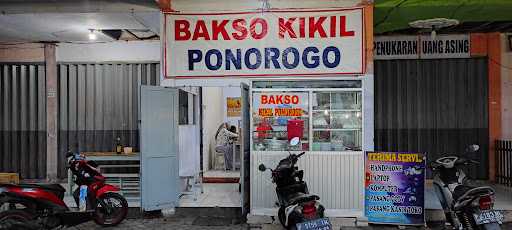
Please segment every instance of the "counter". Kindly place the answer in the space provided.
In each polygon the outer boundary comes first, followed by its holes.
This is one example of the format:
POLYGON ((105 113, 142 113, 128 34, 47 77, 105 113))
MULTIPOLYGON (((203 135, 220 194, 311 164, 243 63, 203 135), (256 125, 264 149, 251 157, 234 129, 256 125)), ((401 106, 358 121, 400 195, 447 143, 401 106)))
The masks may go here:
MULTIPOLYGON (((341 215, 344 213, 360 213, 364 208, 364 155, 362 151, 332 152, 322 152, 316 151, 307 153, 299 159, 297 166, 304 171, 304 179, 307 183, 311 193, 319 195, 321 202, 332 215, 341 215)), ((251 183, 250 201, 251 203, 251 214, 260 215, 264 215, 272 211, 275 206, 277 199, 275 192, 275 186, 272 182, 270 171, 262 172, 258 171, 258 165, 262 163, 269 167, 274 168, 280 160, 288 155, 288 152, 280 151, 267 151, 263 152, 255 151, 251 151, 251 169, 250 173, 251 183)))

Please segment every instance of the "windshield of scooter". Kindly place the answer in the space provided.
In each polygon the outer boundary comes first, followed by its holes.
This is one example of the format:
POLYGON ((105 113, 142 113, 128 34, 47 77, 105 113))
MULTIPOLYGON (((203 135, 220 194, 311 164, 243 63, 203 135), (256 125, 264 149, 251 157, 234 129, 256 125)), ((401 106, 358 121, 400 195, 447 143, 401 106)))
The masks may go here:
POLYGON ((465 167, 479 163, 471 158, 471 153, 475 153, 479 150, 479 146, 475 144, 467 146, 461 154, 451 154, 447 156, 436 159, 434 162, 431 162, 431 167, 434 171, 445 184, 458 183, 460 175, 460 171, 465 171, 465 167))

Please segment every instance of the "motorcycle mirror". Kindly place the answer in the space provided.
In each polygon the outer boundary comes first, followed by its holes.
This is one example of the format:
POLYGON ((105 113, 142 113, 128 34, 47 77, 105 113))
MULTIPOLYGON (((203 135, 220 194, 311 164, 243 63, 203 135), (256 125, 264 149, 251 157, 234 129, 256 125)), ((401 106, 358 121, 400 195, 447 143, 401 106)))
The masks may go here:
POLYGON ((266 167, 264 164, 260 164, 258 168, 260 172, 261 170, 263 172, 264 170, 265 172, 267 168, 266 167))
POLYGON ((290 143, 289 141, 290 146, 295 146, 299 144, 300 142, 300 138, 298 137, 293 137, 290 141, 290 143))
POLYGON ((470 153, 477 152, 479 149, 480 148, 479 145, 475 144, 471 145, 469 145, 466 150, 466 151, 470 153))

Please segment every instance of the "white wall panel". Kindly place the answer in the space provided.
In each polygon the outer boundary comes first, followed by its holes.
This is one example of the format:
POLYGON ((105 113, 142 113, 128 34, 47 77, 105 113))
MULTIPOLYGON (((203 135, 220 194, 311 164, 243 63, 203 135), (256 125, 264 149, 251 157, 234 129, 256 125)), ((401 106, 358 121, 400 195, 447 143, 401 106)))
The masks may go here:
MULTIPOLYGON (((502 94, 501 97, 502 104, 501 108, 502 118, 502 127, 512 127, 512 68, 501 68, 501 90, 502 94)), ((512 47, 509 48, 509 36, 512 36, 512 34, 502 34, 502 43, 501 45, 502 49, 501 62, 503 66, 512 67, 512 47)), ((512 140, 512 128, 502 128, 502 139, 512 140)))
MULTIPOLYGON (((363 185, 364 173, 364 158, 362 152, 308 152, 298 161, 298 168, 304 170, 304 179, 308 184, 309 189, 311 193, 319 195, 321 199, 321 203, 328 209, 352 211, 363 210, 364 189, 363 185)), ((270 171, 262 172, 258 171, 258 165, 263 163, 268 167, 274 168, 280 160, 289 153, 283 152, 253 152, 251 154, 251 213, 263 213, 262 210, 267 210, 274 207, 277 200, 275 193, 275 185, 271 182, 270 171)))
POLYGON ((160 41, 156 40, 152 41, 109 42, 105 43, 80 43, 76 44, 72 43, 60 43, 57 48, 56 53, 57 62, 91 62, 95 63, 104 62, 160 62, 160 41))

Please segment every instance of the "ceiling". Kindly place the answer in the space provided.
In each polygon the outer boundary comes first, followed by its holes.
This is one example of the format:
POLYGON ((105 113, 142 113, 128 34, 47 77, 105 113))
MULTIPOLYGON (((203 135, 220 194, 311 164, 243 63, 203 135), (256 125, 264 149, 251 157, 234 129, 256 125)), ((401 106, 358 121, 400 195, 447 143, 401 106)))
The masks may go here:
POLYGON ((106 12, 129 12, 133 10, 137 12, 152 11, 158 11, 159 8, 155 0, 0 0, 0 12, 3 14, 15 14, 38 13, 83 13, 106 12))
POLYGON ((96 31, 97 39, 91 42, 105 42, 119 40, 129 40, 152 39, 158 38, 160 23, 160 10, 154 0, 54 0, 47 1, 38 0, 1 0, 0 5, 0 42, 32 42, 47 41, 70 42, 90 42, 88 35, 91 29, 96 31), (105 33, 100 31, 105 29, 105 33))

